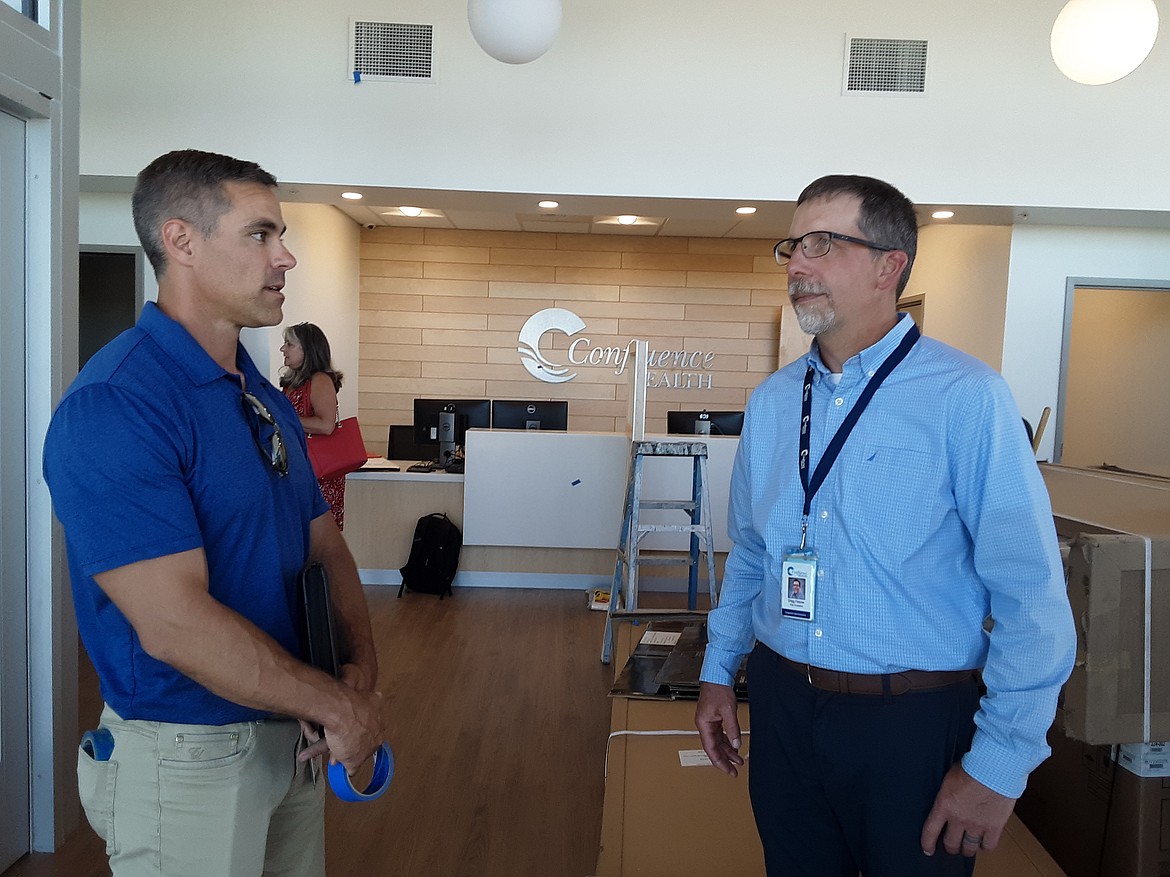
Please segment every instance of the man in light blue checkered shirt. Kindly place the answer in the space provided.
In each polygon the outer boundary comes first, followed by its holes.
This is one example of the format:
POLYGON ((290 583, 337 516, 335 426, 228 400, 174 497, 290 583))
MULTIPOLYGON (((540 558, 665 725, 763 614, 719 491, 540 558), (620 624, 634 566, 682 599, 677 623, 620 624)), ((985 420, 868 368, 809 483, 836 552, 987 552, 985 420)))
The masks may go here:
POLYGON ((916 253, 917 231, 913 205, 897 189, 869 177, 833 176, 813 182, 799 198, 790 238, 776 245, 777 260, 788 267, 790 297, 803 331, 816 337, 809 354, 766 379, 751 397, 732 478, 728 528, 732 539, 719 606, 711 612, 696 723, 711 762, 734 777, 744 761, 731 681, 743 656, 749 653, 751 798, 769 875, 901 877, 972 874, 976 852, 994 849, 1030 772, 1050 753, 1045 740, 1060 689, 1071 671, 1076 642, 1049 503, 1021 418, 1004 380, 988 366, 933 339, 920 337, 911 319, 896 310, 916 253))

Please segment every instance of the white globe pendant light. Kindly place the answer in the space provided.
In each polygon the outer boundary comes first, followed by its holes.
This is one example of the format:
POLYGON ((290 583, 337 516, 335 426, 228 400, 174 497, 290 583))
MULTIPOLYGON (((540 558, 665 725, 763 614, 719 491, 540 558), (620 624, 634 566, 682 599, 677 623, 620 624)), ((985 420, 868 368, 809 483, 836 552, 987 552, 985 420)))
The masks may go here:
POLYGON ((1159 23, 1157 9, 1153 0, 1069 0, 1056 19, 1051 32, 1051 52, 1056 65, 1067 77, 1082 84, 1101 85, 1119 80, 1137 68, 1149 54, 1157 37, 1159 23))
POLYGON ((509 64, 523 64, 537 59, 550 48, 558 33, 562 18, 561 0, 468 0, 468 20, 473 37, 483 50, 492 57, 509 64))

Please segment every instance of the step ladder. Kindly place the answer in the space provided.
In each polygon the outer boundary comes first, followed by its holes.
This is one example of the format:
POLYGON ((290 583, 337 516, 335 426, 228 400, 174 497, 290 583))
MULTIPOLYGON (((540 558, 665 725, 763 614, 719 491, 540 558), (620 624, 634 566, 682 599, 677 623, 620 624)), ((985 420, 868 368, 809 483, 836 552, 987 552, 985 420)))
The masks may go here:
POLYGON ((638 609, 638 575, 640 566, 683 564, 688 566, 688 612, 696 609, 700 552, 706 555, 707 577, 712 608, 717 605, 718 597, 707 473, 707 445, 701 441, 633 441, 631 449, 624 511, 604 633, 601 660, 608 665, 612 654, 615 620, 643 617, 679 616, 679 609, 638 609), (648 457, 690 458, 692 462, 692 490, 689 499, 647 500, 642 498, 644 460, 648 457), (689 550, 685 556, 642 557, 640 545, 643 535, 658 532, 689 532, 689 550), (681 510, 687 514, 687 523, 642 523, 641 511, 651 509, 681 510))

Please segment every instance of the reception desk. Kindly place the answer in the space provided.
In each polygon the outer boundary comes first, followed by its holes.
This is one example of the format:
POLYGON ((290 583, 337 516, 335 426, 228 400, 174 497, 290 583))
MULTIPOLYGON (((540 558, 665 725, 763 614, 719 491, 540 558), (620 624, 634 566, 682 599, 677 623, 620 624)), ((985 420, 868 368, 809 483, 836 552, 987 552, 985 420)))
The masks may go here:
MULTIPOLYGON (((409 462, 398 462, 401 472, 369 467, 347 477, 345 535, 366 584, 397 584, 410 549, 415 523, 420 516, 434 512, 446 513, 465 534, 456 585, 581 588, 607 587, 612 577, 623 512, 631 442, 627 435, 607 433, 469 430, 466 437, 466 474, 408 473, 409 462)), ((738 437, 702 438, 708 447, 708 482, 718 563, 730 546, 725 529, 731 467, 738 444, 738 437)), ((678 499, 691 496, 691 459, 646 458, 644 465, 643 499, 678 499)), ((646 549, 686 550, 684 534, 649 534, 642 543, 646 549)), ((644 521, 667 520, 681 512, 647 511, 644 521)), ((686 586, 664 575, 655 577, 664 589, 686 586)), ((654 436, 659 440, 686 440, 681 436, 654 436)))

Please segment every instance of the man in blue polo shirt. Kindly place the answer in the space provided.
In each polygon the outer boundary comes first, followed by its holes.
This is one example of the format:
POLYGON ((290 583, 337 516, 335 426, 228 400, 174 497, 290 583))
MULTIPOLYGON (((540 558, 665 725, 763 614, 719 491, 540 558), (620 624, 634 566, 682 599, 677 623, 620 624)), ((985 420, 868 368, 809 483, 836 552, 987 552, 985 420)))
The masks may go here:
POLYGON ((160 156, 139 174, 132 202, 136 228, 159 281, 158 302, 145 304, 139 323, 95 354, 59 403, 45 440, 44 473, 64 529, 80 635, 98 673, 105 706, 100 725, 113 736, 112 755, 84 746, 79 754, 79 788, 87 816, 106 844, 114 877, 204 877, 273 874, 319 877, 324 874, 323 780, 318 783, 315 756, 326 752, 352 772, 372 756, 384 737, 369 614, 353 560, 333 521, 305 455, 303 429, 284 395, 263 377, 239 341, 240 328, 276 325, 281 321, 285 273, 297 263, 282 242, 284 227, 273 177, 254 163, 190 149, 160 156), (310 560, 321 561, 330 578, 345 661, 339 681, 300 661, 294 590, 298 572, 310 560), (322 727, 328 739, 310 742, 322 727))
POLYGON ((918 239, 912 202, 890 184, 864 176, 829 176, 814 182, 800 195, 789 238, 776 244, 776 260, 787 267, 789 296, 803 331, 816 337, 809 354, 768 378, 751 396, 732 479, 728 527, 734 543, 728 558, 719 606, 711 612, 696 725, 713 764, 734 776, 743 762, 732 677, 747 652, 751 720, 749 789, 769 875, 796 877, 928 877, 971 874, 977 851, 994 849, 1029 774, 1049 753, 1045 740, 1061 686, 1071 671, 1076 642, 1048 498, 1008 385, 991 368, 920 333, 895 304, 909 277, 918 239))

